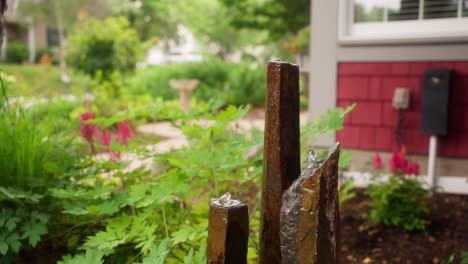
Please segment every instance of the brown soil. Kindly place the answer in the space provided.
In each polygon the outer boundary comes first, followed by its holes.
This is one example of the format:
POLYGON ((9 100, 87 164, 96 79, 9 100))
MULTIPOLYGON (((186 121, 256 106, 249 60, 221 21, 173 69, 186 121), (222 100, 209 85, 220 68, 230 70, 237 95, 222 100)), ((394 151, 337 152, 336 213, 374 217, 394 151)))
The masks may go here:
POLYGON ((341 244, 340 263, 416 263, 420 264, 427 263, 460 263, 460 253, 468 250, 468 196, 441 194, 435 194, 430 205, 431 210, 427 234, 419 232, 407 232, 396 228, 377 226, 379 227, 367 227, 364 215, 369 211, 366 205, 366 197, 360 190, 356 197, 346 203, 341 213, 342 223, 341 229, 342 237, 341 244), (453 262, 447 262, 452 255, 454 256, 453 262))

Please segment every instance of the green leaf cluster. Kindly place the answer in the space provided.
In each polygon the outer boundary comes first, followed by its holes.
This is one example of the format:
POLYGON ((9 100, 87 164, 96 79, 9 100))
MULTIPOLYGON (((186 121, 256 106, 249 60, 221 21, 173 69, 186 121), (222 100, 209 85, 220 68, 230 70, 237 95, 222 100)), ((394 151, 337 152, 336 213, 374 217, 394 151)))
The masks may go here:
POLYGON ((212 58, 199 62, 192 62, 154 66, 143 69, 139 69, 129 82, 128 92, 137 95, 149 94, 156 98, 160 97, 166 100, 178 98, 178 94, 176 90, 172 89, 169 84, 171 79, 198 79, 200 83, 199 87, 193 91, 193 97, 207 102, 215 98, 219 98, 227 104, 242 105, 250 104, 255 106, 264 105, 266 75, 263 67, 253 67, 246 63, 241 63, 237 64, 224 61, 216 58, 212 58))
POLYGON ((310 24, 310 7, 311 1, 307 0, 298 0, 294 1, 286 0, 223 0, 221 1, 228 9, 230 15, 227 17, 233 26, 237 28, 262 29, 267 30, 272 40, 277 40, 290 33, 295 33, 310 24))
POLYGON ((426 203, 428 192, 417 179, 409 178, 402 176, 392 176, 389 181, 371 185, 367 188, 366 193, 370 198, 369 206, 370 208, 367 218, 370 224, 381 224, 387 226, 395 226, 409 231, 414 230, 425 231, 427 224, 425 219, 429 213, 429 209, 426 203))
POLYGON ((27 244, 34 248, 37 245, 43 235, 47 234, 48 230, 47 227, 48 219, 48 215, 36 211, 28 212, 20 208, 15 210, 7 208, 3 208, 0 212, 0 255, 6 255, 10 250, 16 254, 18 253, 21 247, 27 244))
POLYGON ((126 18, 122 17, 111 17, 104 20, 99 20, 91 18, 87 19, 80 24, 76 26, 75 31, 70 35, 69 40, 67 54, 67 59, 70 64, 78 70, 86 73, 92 76, 96 76, 100 71, 106 79, 111 74, 116 71, 126 71, 133 70, 141 56, 143 55, 138 35, 136 31, 130 27, 130 24, 126 18))

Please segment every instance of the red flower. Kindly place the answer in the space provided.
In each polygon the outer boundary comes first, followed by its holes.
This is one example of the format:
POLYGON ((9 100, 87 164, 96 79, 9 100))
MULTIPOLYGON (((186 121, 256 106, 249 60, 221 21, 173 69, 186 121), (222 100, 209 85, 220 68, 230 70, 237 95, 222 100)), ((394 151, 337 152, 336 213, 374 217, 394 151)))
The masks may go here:
POLYGON ((112 161, 117 161, 121 159, 121 152, 119 151, 111 151, 109 148, 110 145, 112 140, 111 135, 107 130, 105 130, 100 134, 100 138, 102 145, 106 146, 106 150, 109 154, 109 160, 112 161))
POLYGON ((374 159, 374 168, 377 169, 381 169, 382 167, 382 160, 379 154, 377 153, 376 152, 374 159))
POLYGON ((395 151, 391 157, 389 162, 390 164, 392 174, 393 173, 404 173, 408 165, 408 162, 405 156, 406 152, 406 150, 403 146, 402 149, 398 152, 395 151))
POLYGON ((99 131, 96 125, 94 124, 87 124, 86 121, 92 119, 96 118, 95 114, 91 112, 85 112, 87 113, 83 113, 80 118, 80 124, 81 128, 80 129, 82 137, 88 141, 90 141, 91 142, 93 138, 94 133, 95 134, 99 131))
POLYGON ((415 160, 414 160, 410 163, 409 163, 405 170, 405 173, 409 175, 419 175, 420 169, 419 163, 415 160))
POLYGON ((129 121, 127 120, 123 120, 125 121, 120 122, 117 124, 118 128, 118 141, 125 145, 129 144, 128 143, 128 139, 130 139, 133 135, 133 134, 130 128, 129 121))
POLYGON ((102 145, 109 147, 111 142, 111 134, 106 130, 105 130, 100 134, 100 138, 102 145))

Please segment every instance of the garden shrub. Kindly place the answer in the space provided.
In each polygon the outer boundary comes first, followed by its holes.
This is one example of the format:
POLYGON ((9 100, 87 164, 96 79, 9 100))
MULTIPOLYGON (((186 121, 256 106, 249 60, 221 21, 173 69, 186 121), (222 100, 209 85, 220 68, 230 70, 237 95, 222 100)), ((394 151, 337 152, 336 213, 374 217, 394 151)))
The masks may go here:
POLYGON ((94 77, 100 71, 105 77, 116 71, 126 71, 133 70, 141 56, 143 55, 138 35, 136 31, 130 27, 129 21, 123 17, 112 17, 102 21, 89 18, 76 26, 76 30, 69 38, 67 54, 67 60, 71 66, 94 77))
POLYGON ((384 166, 382 159, 377 152, 373 162, 374 167, 378 173, 372 178, 378 182, 370 185, 366 192, 370 197, 370 211, 367 217, 370 224, 382 224, 388 226, 393 226, 401 228, 405 230, 414 230, 425 231, 426 227, 426 223, 425 219, 428 214, 429 210, 426 204, 428 191, 423 186, 421 182, 416 178, 419 174, 419 164, 414 158, 410 163, 406 156, 406 148, 403 146, 400 151, 395 151, 389 160, 389 168, 391 173, 388 182, 379 180, 384 166))
POLYGON ((73 170, 81 158, 72 144, 71 138, 62 134, 51 134, 47 123, 34 119, 32 114, 20 108, 10 105, 6 96, 6 83, 2 76, 0 80, 0 143, 0 170, 2 174, 0 178, 0 259, 6 263, 13 263, 16 256, 23 248, 33 248, 37 246, 42 237, 48 234, 48 223, 52 206, 45 201, 48 189, 59 184, 57 180, 73 170))
POLYGON ((29 57, 29 50, 25 44, 17 42, 12 42, 7 45, 6 50, 6 62, 11 63, 24 63, 29 57))
POLYGON ((409 178, 401 176, 394 176, 387 182, 378 184, 370 185, 366 192, 370 197, 370 211, 368 215, 368 219, 371 224, 382 224, 388 226, 393 226, 401 228, 405 230, 418 230, 423 231, 427 228, 425 218, 430 210, 425 203, 425 198, 428 193, 416 179, 409 178))
MULTIPOLYGON (((54 181, 54 176, 62 174, 69 168, 70 164, 73 160, 73 151, 70 152, 68 138, 60 137, 50 137, 48 125, 39 125, 30 113, 16 107, 9 105, 7 100, 4 96, 0 101, 0 143, 0 170, 3 175, 0 179, 0 186, 7 186, 27 190, 37 187, 43 189, 54 181)), ((2 87, 5 81, 1 80, 2 87)))
POLYGON ((130 82, 130 92, 136 94, 150 94, 154 97, 161 97, 164 99, 173 99, 178 98, 178 93, 170 87, 169 82, 172 79, 196 79, 200 80, 200 86, 193 92, 193 96, 201 100, 208 101, 214 98, 220 98, 227 104, 243 105, 247 104, 256 105, 263 105, 265 94, 265 76, 264 69, 258 68, 253 68, 245 64, 237 64, 223 61, 219 59, 211 59, 206 61, 161 65, 138 70, 130 82))
POLYGON ((50 59, 51 63, 56 64, 58 64, 57 58, 56 58, 54 53, 52 49, 48 48, 41 48, 43 49, 39 49, 36 53, 35 61, 36 63, 40 63, 42 58, 44 55, 48 55, 50 59))
POLYGON ((20 65, 2 64, 0 67, 1 71, 6 73, 12 78, 13 82, 10 83, 7 91, 10 96, 22 96, 29 97, 33 95, 35 96, 52 97, 61 94, 67 94, 74 90, 81 93, 90 89, 92 82, 88 75, 75 73, 70 83, 63 83, 61 80, 60 68, 55 66, 45 67, 42 65, 34 65, 28 64, 20 65))

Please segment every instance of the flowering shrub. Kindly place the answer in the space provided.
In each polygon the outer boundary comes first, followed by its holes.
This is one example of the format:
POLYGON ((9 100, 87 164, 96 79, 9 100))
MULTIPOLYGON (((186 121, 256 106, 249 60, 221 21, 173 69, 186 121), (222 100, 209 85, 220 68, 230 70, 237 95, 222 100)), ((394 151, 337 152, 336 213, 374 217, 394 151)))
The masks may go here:
MULTIPOLYGON (((101 145, 104 147, 104 151, 109 153, 111 161, 116 161, 121 159, 121 152, 117 151, 111 150, 112 136, 109 130, 106 129, 101 132, 98 127, 94 123, 90 123, 92 119, 96 118, 95 114, 91 112, 86 112, 81 115, 80 120, 80 127, 81 135, 89 144, 93 155, 97 153, 94 146, 95 139, 95 135, 99 137, 101 145)), ((133 137, 133 134, 128 119, 126 119, 117 123, 117 129, 118 133, 117 138, 117 142, 125 146, 128 146, 129 139, 133 137)))
MULTIPOLYGON (((399 151, 394 152, 389 160, 389 166, 392 174, 388 182, 382 182, 375 184, 371 184, 365 193, 370 196, 370 211, 367 217, 370 224, 382 224, 388 226, 393 226, 401 228, 405 230, 417 230, 424 231, 426 227, 426 223, 425 218, 428 214, 429 210, 425 202, 428 192, 417 179, 408 177, 410 175, 415 176, 419 174, 419 165, 416 160, 410 162, 406 157, 406 151, 404 147, 399 151)), ((374 168, 381 171, 383 167, 381 156, 377 153, 374 158, 374 168)))
MULTIPOLYGON (((419 175, 420 169, 419 163, 414 159, 410 162, 406 157, 406 149, 404 146, 398 151, 394 151, 389 161, 390 169, 391 173, 396 174, 419 175)), ((379 154, 377 152, 374 158, 374 168, 378 170, 383 168, 382 160, 379 154)))

